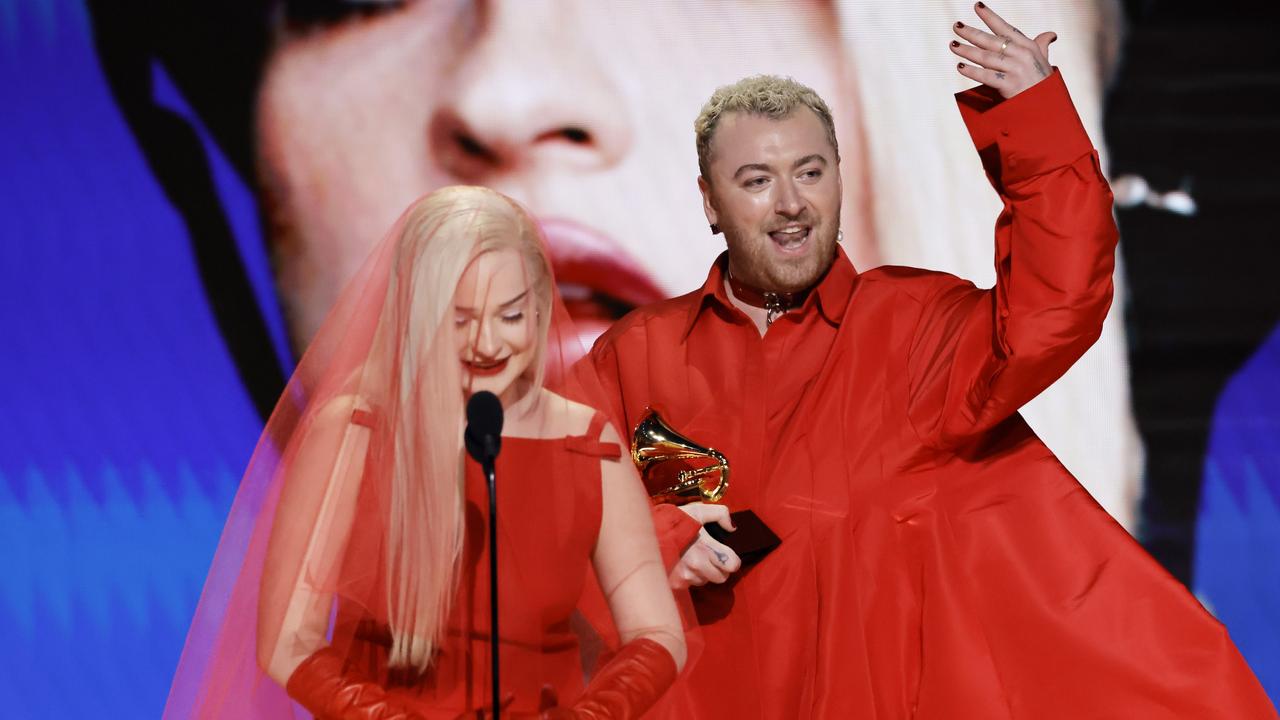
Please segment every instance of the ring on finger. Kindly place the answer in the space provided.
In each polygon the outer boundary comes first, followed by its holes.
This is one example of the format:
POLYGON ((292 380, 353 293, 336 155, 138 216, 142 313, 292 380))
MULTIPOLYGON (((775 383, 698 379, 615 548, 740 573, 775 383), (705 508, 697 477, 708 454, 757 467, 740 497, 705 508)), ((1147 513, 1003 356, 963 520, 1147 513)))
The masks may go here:
POLYGON ((1001 36, 1003 41, 999 49, 999 57, 1004 58, 1007 49, 1011 42, 1011 38, 1005 36, 1001 36))

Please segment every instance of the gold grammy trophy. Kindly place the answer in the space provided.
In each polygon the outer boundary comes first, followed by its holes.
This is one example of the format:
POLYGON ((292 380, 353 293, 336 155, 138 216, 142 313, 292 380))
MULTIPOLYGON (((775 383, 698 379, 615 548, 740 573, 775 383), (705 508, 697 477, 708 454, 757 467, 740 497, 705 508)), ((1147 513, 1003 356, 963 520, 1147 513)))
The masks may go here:
POLYGON ((712 448, 705 447, 685 437, 670 427, 655 410, 649 409, 633 432, 631 454, 653 502, 681 505, 694 501, 719 502, 729 487, 729 464, 724 455, 712 448))
MULTIPOLYGON (((682 435, 669 426, 655 410, 649 408, 633 432, 631 450, 632 458, 641 475, 652 502, 682 505, 692 502, 716 503, 722 500, 729 486, 730 469, 727 458, 714 448, 706 447, 682 435)), ((729 533, 714 522, 704 526, 709 535, 734 550, 745 565, 757 562, 779 545, 780 540, 751 509, 731 513, 732 524, 737 529, 729 533)))

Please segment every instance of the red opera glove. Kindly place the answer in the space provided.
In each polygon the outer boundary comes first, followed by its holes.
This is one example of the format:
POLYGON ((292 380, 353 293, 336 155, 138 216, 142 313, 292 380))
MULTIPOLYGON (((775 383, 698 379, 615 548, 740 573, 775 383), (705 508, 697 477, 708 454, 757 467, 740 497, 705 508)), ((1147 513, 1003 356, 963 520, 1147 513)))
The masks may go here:
POLYGON ((542 714, 543 720, 622 720, 641 717, 662 695, 676 679, 677 667, 669 651, 657 642, 642 638, 626 643, 598 672, 580 697, 570 707, 550 709, 542 714))
POLYGON ((317 720, 424 720, 423 716, 407 707, 378 683, 366 680, 353 670, 345 668, 343 659, 337 651, 328 646, 312 654, 297 667, 289 678, 286 687, 287 693, 315 715, 317 720))

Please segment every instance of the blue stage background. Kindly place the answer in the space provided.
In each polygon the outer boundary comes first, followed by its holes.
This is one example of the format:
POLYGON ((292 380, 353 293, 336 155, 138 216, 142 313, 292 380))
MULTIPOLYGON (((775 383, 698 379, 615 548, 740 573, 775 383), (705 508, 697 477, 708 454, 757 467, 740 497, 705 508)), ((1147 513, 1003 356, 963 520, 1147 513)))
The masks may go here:
MULTIPOLYGON (((74 0, 0 5, 0 298, 0 388, 0 551, 7 573, 0 585, 0 716, 15 718, 66 716, 158 718, 227 511, 261 425, 215 326, 181 221, 152 177, 101 76, 84 7, 74 0)), ((219 192, 281 348, 283 341, 252 197, 212 143, 205 143, 219 192)), ((185 114, 181 99, 158 71, 157 99, 185 114)))

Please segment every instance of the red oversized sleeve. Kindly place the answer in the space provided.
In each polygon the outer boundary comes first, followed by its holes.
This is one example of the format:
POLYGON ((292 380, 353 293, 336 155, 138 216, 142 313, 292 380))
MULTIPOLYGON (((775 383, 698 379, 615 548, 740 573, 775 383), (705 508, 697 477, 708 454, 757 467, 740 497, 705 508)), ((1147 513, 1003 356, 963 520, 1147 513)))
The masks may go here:
POLYGON ((956 95, 959 108, 991 182, 1004 204, 995 226, 996 287, 985 291, 953 278, 941 281, 924 302, 908 358, 911 420, 920 438, 933 447, 953 447, 1004 420, 1062 375, 1099 337, 1111 300, 1117 230, 1112 215, 1112 196, 1094 149, 1075 110, 1059 71, 1009 100, 982 86, 956 95))
MULTIPOLYGON (((613 333, 607 333, 596 342, 592 350, 573 367, 573 386, 597 388, 607 406, 600 408, 608 414, 625 441, 629 442, 632 430, 626 416, 619 355, 623 350, 617 346, 617 336, 613 333)), ((694 518, 670 504, 659 504, 652 507, 654 526, 665 568, 669 574, 683 554, 696 539, 701 526, 694 518)), ((643 359, 644 353, 636 353, 635 357, 643 359)))

